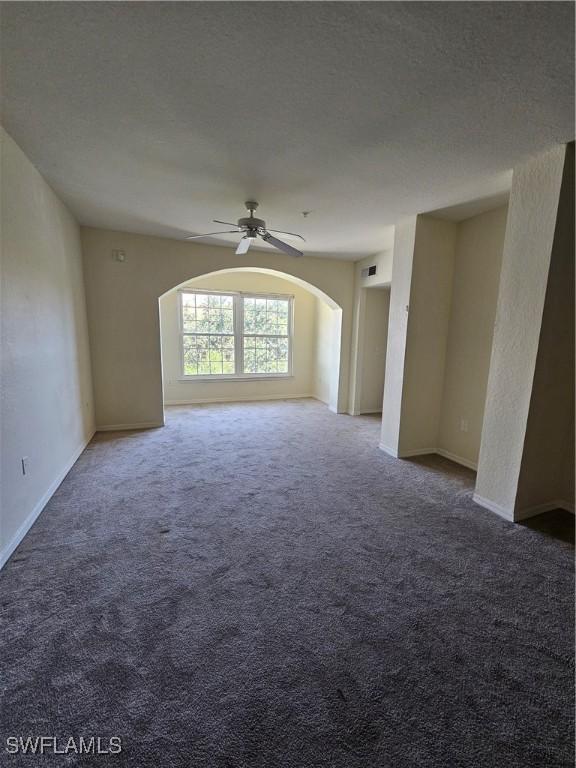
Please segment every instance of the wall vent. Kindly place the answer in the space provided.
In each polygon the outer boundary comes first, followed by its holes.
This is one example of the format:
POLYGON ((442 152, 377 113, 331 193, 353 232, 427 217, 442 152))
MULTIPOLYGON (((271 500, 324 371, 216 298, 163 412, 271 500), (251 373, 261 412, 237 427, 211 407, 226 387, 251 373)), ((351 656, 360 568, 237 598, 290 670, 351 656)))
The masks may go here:
POLYGON ((362 269, 361 274, 362 278, 365 278, 376 275, 377 269, 376 265, 375 265, 362 269))

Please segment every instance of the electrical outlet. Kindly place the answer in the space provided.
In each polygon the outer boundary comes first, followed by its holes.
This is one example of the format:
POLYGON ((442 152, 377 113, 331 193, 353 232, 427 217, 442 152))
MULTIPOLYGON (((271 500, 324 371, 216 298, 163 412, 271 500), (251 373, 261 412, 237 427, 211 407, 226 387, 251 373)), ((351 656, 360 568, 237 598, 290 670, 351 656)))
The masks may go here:
POLYGON ((468 432, 468 420, 466 419, 461 419, 460 422, 460 431, 464 432, 468 432))
POLYGON ((27 457, 22 457, 21 462, 22 473, 24 476, 28 474, 29 464, 29 457, 25 456, 27 457))

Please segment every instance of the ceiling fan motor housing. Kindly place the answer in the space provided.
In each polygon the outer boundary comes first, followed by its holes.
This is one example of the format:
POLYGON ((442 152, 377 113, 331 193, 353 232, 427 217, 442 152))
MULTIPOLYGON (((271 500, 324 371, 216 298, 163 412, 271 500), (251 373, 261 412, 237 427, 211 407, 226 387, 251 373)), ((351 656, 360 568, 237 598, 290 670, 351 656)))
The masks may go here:
POLYGON ((242 229, 246 229, 247 231, 246 235, 251 238, 256 238, 259 229, 265 229, 265 221, 258 218, 252 217, 246 217, 238 219, 238 227, 242 229))

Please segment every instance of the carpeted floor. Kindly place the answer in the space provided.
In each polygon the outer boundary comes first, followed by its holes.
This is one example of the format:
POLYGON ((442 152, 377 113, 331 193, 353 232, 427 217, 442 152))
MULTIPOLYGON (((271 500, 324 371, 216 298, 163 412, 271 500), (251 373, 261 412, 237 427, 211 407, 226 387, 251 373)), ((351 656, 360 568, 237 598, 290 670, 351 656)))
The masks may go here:
POLYGON ((573 548, 556 533, 571 523, 524 526, 509 524, 471 502, 472 473, 438 457, 398 462, 378 450, 378 419, 335 415, 317 401, 306 401, 171 408, 165 429, 98 435, 81 457, 0 576, 3 621, 1 751, 8 735, 121 736, 122 753, 105 757, 2 755, 3 765, 108 765, 141 768, 485 768, 573 766, 573 548))

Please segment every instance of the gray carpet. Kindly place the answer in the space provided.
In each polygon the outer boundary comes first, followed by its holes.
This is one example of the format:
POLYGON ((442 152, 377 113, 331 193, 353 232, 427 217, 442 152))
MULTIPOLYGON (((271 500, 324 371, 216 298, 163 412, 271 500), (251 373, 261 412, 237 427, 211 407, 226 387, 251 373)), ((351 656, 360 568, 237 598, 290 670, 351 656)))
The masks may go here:
POLYGON ((79 460, 2 573, 2 752, 6 735, 121 736, 123 752, 111 757, 2 756, 4 765, 109 765, 142 768, 368 768, 573 766, 573 549, 547 526, 516 526, 476 506, 470 498, 474 474, 438 457, 398 462, 379 451, 377 418, 337 416, 311 401, 170 408, 165 429, 98 435, 79 460))

